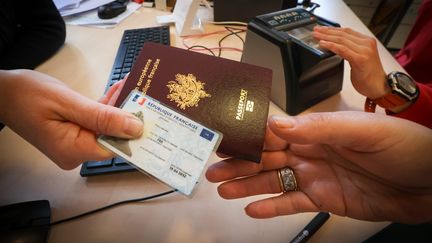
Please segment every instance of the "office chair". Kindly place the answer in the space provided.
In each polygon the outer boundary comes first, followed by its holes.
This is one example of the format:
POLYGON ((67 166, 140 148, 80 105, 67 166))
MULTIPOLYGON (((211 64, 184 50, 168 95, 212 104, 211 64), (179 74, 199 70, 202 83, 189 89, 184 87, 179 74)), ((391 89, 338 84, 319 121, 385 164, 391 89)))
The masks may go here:
POLYGON ((381 42, 386 48, 393 35, 407 11, 413 0, 381 0, 374 13, 368 27, 381 42))

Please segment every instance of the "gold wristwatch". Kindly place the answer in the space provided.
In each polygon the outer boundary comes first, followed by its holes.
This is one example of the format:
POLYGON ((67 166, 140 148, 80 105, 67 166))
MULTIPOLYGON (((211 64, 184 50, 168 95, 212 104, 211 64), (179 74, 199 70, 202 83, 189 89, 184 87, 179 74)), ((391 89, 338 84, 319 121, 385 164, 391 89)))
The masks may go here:
POLYGON ((411 77, 404 73, 395 71, 390 73, 387 77, 387 83, 392 91, 381 97, 374 99, 367 98, 365 104, 365 111, 370 112, 374 112, 377 104, 387 110, 409 103, 417 99, 419 92, 418 88, 416 84, 411 77))

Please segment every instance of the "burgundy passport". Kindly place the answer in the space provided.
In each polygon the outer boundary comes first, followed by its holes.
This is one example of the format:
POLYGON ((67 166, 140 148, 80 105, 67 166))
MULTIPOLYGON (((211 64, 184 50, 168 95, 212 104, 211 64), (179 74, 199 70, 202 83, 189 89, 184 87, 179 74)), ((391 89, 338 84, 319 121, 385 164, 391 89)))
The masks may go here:
POLYGON ((271 87, 272 73, 270 69, 186 50, 154 43, 146 43, 143 48, 134 65, 115 105, 119 107, 128 95, 132 89, 136 89, 183 113, 192 119, 223 133, 223 139, 218 149, 219 153, 237 158, 260 162, 264 141, 269 105, 271 87))

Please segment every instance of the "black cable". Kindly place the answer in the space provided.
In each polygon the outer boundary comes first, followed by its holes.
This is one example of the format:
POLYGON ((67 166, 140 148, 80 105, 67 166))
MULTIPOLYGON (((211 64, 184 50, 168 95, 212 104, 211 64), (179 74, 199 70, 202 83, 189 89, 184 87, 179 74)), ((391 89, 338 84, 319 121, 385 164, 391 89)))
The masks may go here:
POLYGON ((195 46, 191 46, 186 50, 191 50, 195 48, 202 48, 208 51, 214 56, 216 56, 214 52, 209 48, 201 45, 193 45, 195 46))
POLYGON ((320 5, 314 2, 307 0, 303 0, 301 4, 300 5, 304 8, 308 10, 310 12, 314 12, 315 9, 319 7, 320 7, 320 5))
POLYGON ((225 28, 229 31, 235 35, 242 41, 243 45, 245 44, 245 40, 238 34, 244 32, 247 30, 239 28, 231 27, 226 26, 225 28), (231 30, 240 30, 236 32, 235 32, 231 30))
POLYGON ((243 47, 245 43, 245 42, 241 36, 237 34, 244 32, 246 30, 230 27, 225 26, 225 30, 226 28, 227 30, 232 33, 226 35, 219 40, 218 45, 219 48, 218 57, 220 57, 222 52, 222 44, 223 40, 224 40, 228 37, 234 35, 238 37, 243 43, 243 47), (236 32, 231 29, 238 30, 240 30, 236 32))
POLYGON ((218 54, 219 58, 221 56, 222 48, 222 42, 227 38, 230 36, 234 35, 236 36, 242 41, 243 45, 243 47, 245 43, 242 37, 237 34, 245 31, 243 30, 236 32, 235 32, 231 30, 227 27, 225 27, 227 30, 231 32, 231 33, 226 35, 219 40, 218 44, 219 48, 219 52, 218 54))
POLYGON ((320 7, 320 5, 316 3, 311 3, 313 4, 309 11, 312 12, 314 12, 315 9, 319 7, 320 7))
POLYGON ((74 216, 56 221, 50 223, 50 227, 51 226, 63 223, 69 221, 77 219, 94 213, 98 212, 117 206, 124 204, 136 202, 144 201, 160 197, 176 192, 178 190, 171 190, 165 192, 154 195, 148 196, 147 197, 131 199, 118 202, 99 208, 90 211, 74 216))
MULTIPOLYGON (((231 27, 224 26, 230 33, 226 35, 220 39, 218 45, 219 48, 218 57, 222 56, 221 55, 222 50, 222 46, 221 44, 223 40, 232 35, 233 35, 237 36, 242 42, 244 46, 245 42, 243 38, 238 34, 246 31, 243 29, 231 27), (238 31, 232 31, 234 30, 240 30, 238 31)), ((200 45, 195 45, 187 48, 187 50, 191 50, 195 48, 202 48, 208 51, 214 56, 216 56, 216 55, 210 48, 200 45)))
POLYGON ((301 4, 303 7, 304 8, 306 8, 311 7, 312 3, 310 0, 303 0, 301 4))

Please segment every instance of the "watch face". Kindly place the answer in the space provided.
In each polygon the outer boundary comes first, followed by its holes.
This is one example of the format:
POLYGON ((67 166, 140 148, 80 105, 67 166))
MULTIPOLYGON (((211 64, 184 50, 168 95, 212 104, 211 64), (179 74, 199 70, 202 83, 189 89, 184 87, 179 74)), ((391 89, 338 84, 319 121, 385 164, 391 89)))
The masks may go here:
POLYGON ((397 73, 395 78, 397 79, 399 87, 404 91, 409 94, 414 95, 417 91, 416 85, 410 77, 402 73, 397 73))

